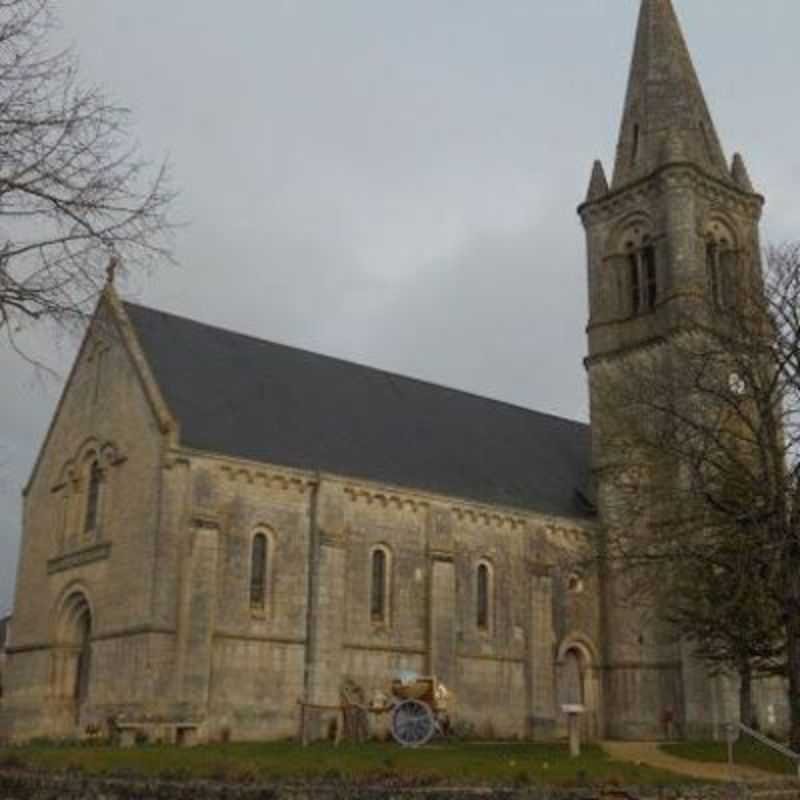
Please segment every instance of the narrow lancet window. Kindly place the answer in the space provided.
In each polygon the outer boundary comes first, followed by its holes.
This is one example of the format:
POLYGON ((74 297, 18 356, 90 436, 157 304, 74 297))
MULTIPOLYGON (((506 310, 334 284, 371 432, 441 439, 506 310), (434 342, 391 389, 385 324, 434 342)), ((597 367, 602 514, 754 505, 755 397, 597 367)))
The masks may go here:
POLYGON ((478 565, 477 576, 477 625, 480 630, 488 631, 490 626, 490 590, 491 578, 488 564, 482 563, 478 565))
POLYGON ((254 537, 252 545, 251 562, 250 601, 252 609, 263 609, 265 605, 267 592, 268 540, 265 534, 259 533, 254 537))
POLYGON ((387 564, 387 554, 383 549, 379 548, 373 551, 371 561, 371 587, 370 610, 372 622, 385 622, 387 615, 387 579, 388 575, 387 564))
POLYGON ((640 143, 640 126, 637 124, 635 124, 633 130, 632 162, 634 164, 636 164, 639 155, 640 143))
POLYGON ((102 477, 102 473, 98 463, 95 459, 90 467, 89 480, 86 503, 86 510, 84 520, 84 533, 87 534, 93 531, 97 528, 99 503, 102 477))

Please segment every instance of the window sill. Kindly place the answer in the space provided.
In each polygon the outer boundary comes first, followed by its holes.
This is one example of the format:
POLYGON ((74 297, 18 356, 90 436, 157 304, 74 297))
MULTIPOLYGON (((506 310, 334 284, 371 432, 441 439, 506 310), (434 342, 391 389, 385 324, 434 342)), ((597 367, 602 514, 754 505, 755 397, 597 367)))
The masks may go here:
POLYGON ((105 542, 88 546, 55 558, 50 559, 47 563, 47 571, 49 575, 55 574, 107 559, 110 555, 111 547, 111 542, 105 542))

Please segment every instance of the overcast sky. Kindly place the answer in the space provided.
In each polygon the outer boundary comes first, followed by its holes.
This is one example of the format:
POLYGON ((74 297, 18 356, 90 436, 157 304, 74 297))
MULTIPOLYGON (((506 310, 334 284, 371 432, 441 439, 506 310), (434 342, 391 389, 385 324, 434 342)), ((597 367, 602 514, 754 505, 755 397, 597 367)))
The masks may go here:
MULTIPOLYGON (((79 51, 85 76, 134 111, 137 136, 152 159, 169 154, 181 195, 176 214, 188 223, 175 240, 179 263, 121 287, 128 298, 229 328, 435 381, 564 416, 586 419, 587 402, 582 364, 586 310, 583 237, 575 209, 584 196, 593 159, 601 156, 609 170, 618 128, 639 0, 231 0, 58 0, 65 37, 79 51)), ((800 237, 800 107, 797 87, 800 4, 792 0, 675 0, 726 151, 742 150, 757 188, 768 196, 764 235, 771 240, 800 237)), ((20 495, 61 389, 61 381, 36 379, 28 366, 0 346, 0 611, 11 606, 20 528, 20 495)), ((50 365, 65 376, 75 347, 70 342, 46 353, 50 365)))

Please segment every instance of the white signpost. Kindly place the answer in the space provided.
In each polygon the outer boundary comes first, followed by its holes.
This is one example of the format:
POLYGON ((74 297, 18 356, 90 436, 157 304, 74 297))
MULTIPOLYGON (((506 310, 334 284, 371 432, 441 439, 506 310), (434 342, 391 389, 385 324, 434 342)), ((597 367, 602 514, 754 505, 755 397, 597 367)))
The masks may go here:
POLYGON ((561 708, 567 717, 568 723, 568 727, 570 756, 574 758, 579 757, 581 753, 580 728, 580 718, 586 711, 586 706, 578 704, 564 704, 561 708))

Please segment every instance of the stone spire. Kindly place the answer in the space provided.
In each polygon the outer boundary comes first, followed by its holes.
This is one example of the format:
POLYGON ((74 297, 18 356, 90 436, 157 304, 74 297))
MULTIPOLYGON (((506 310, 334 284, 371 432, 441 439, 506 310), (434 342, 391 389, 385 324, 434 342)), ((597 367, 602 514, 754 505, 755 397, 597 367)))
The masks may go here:
POLYGON ((743 158, 740 153, 735 153, 732 161, 731 174, 733 179, 739 187, 748 192, 752 193, 755 191, 743 158))
POLYGON ((642 0, 612 184, 612 189, 620 188, 651 173, 662 163, 665 152, 675 149, 668 140, 680 140, 685 159, 715 177, 731 182, 730 173, 707 105, 671 0, 642 0))
POLYGON ((593 166, 586 201, 591 202, 605 197, 609 191, 609 187, 605 172, 601 161, 596 160, 593 166))

